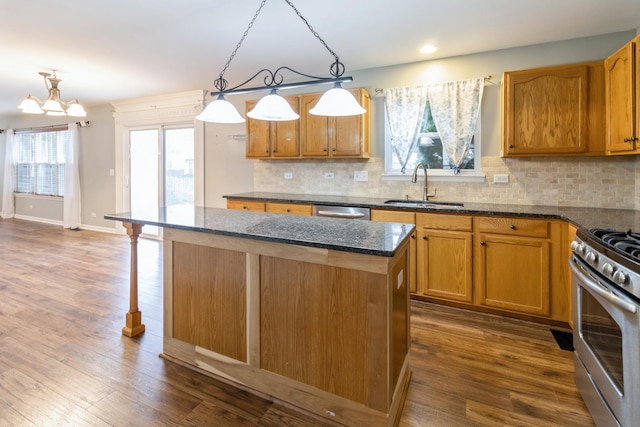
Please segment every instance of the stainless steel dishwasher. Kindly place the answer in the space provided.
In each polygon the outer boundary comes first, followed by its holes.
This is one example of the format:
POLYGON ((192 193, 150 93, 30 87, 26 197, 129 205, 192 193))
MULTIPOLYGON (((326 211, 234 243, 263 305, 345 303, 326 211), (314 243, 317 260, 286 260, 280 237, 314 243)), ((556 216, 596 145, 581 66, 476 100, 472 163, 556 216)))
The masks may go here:
POLYGON ((314 216, 330 217, 334 218, 351 219, 370 220, 370 209, 362 207, 336 206, 326 205, 314 205, 313 212, 314 216))

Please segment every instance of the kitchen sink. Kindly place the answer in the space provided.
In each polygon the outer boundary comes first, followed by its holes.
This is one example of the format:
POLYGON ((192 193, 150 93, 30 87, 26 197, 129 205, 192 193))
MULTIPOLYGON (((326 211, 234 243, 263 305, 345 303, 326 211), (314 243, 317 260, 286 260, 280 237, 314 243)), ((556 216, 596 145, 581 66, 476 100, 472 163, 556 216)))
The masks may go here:
POLYGON ((384 202, 384 204, 403 207, 430 208, 455 208, 462 207, 465 205, 463 203, 455 202, 441 202, 420 200, 402 199, 392 199, 384 202))

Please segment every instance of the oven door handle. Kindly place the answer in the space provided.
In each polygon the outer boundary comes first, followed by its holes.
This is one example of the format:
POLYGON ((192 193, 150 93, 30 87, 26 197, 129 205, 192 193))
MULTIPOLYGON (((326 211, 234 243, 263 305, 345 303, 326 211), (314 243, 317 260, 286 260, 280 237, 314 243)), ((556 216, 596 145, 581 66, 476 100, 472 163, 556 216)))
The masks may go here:
POLYGON ((572 260, 570 264, 571 268, 575 274, 579 276, 586 288, 591 291, 599 295, 618 307, 630 313, 637 313, 637 305, 626 301, 610 291, 604 288, 600 285, 592 280, 576 265, 576 261, 572 260))

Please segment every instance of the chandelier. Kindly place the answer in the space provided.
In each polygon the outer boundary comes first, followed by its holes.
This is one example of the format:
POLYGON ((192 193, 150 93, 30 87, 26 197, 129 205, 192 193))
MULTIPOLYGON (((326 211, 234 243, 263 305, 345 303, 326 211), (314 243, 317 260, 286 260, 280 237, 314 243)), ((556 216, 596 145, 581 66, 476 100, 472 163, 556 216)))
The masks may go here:
POLYGON ((324 93, 309 113, 324 116, 346 116, 363 114, 367 111, 362 108, 351 93, 341 87, 341 83, 354 81, 352 77, 343 77, 345 68, 339 58, 295 7, 290 0, 284 0, 307 26, 311 32, 323 45, 334 58, 334 62, 330 65, 329 73, 332 77, 318 77, 299 72, 286 66, 282 66, 273 71, 266 69, 262 69, 242 83, 232 88, 228 88, 228 82, 224 77, 225 73, 265 4, 267 0, 262 0, 260 5, 224 67, 219 76, 213 83, 218 92, 211 92, 211 96, 216 98, 195 118, 202 121, 217 123, 241 123, 245 120, 231 103, 225 99, 225 95, 269 90, 269 94, 259 100, 253 109, 246 114, 253 119, 273 121, 283 121, 299 119, 299 115, 295 113, 287 101, 276 92, 280 89, 288 89, 323 84, 333 84, 333 88, 324 93), (312 80, 302 82, 284 83, 283 70, 312 80), (243 87, 261 76, 264 86, 245 88, 243 87))
POLYGON ((63 101, 60 97, 60 91, 57 87, 61 81, 56 75, 55 70, 53 70, 53 74, 45 72, 38 72, 44 78, 45 86, 48 91, 48 95, 47 99, 43 101, 32 95, 28 95, 18 107, 23 113, 34 114, 46 114, 52 116, 63 116, 65 115, 79 117, 86 117, 86 112, 83 107, 79 104, 78 100, 74 100, 67 102, 63 101))

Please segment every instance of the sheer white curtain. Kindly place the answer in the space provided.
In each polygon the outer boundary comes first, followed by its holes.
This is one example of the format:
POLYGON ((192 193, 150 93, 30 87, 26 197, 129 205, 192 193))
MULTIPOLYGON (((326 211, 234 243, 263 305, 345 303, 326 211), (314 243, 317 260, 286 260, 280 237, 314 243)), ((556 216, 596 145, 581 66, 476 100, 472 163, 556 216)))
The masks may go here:
POLYGON ((428 86, 428 97, 432 115, 446 153, 454 167, 454 173, 459 174, 461 166, 467 154, 474 134, 476 130, 484 85, 484 77, 465 80, 432 84, 428 86))
POLYGON ((416 142, 417 134, 419 133, 427 101, 427 88, 423 86, 414 86, 412 87, 406 87, 383 89, 384 101, 390 130, 391 144, 401 166, 401 171, 404 173, 410 156, 414 149, 416 142))
POLYGON ((3 182, 2 213, 2 218, 13 218, 15 213, 14 202, 15 178, 15 165, 14 152, 15 138, 14 131, 8 128, 5 143, 5 151, 4 174, 3 182))
POLYGON ((68 125, 68 143, 66 148, 65 169, 65 180, 63 210, 63 224, 64 228, 76 229, 80 227, 81 220, 80 213, 80 198, 79 161, 79 137, 78 126, 75 122, 68 125))

